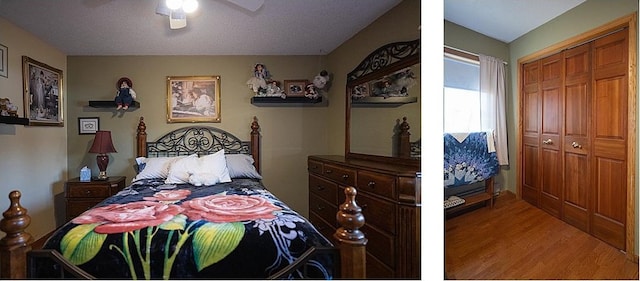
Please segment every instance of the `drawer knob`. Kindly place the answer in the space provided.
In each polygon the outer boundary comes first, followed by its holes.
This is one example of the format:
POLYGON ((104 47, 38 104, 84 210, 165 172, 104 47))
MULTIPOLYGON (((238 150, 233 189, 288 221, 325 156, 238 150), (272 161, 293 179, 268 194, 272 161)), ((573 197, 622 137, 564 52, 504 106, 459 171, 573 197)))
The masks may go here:
POLYGON ((347 174, 343 174, 342 176, 343 180, 347 180, 349 177, 349 175, 347 174))
POLYGON ((369 183, 368 181, 368 187, 371 188, 375 188, 376 183, 374 181, 370 181, 369 183))
POLYGON ((91 191, 89 190, 85 190, 85 194, 90 195, 91 193, 91 191))
POLYGON ((326 170, 325 171, 326 174, 331 174, 332 172, 333 171, 328 169, 326 170))
POLYGON ((323 206, 319 205, 317 207, 318 212, 319 211, 321 211, 325 209, 323 206))
POLYGON ((322 191, 326 188, 323 186, 317 185, 319 186, 316 187, 318 191, 322 191))

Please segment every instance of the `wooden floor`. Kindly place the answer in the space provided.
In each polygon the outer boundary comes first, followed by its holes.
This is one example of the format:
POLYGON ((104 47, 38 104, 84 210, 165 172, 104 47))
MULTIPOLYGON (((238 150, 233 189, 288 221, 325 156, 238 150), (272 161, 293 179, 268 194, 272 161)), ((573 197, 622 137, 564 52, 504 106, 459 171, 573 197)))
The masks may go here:
POLYGON ((449 219, 445 223, 445 274, 448 279, 621 279, 631 279, 638 280, 638 264, 627 259, 624 253, 604 242, 571 226, 522 200, 517 200, 511 192, 497 198, 495 206, 491 209, 487 208, 480 209, 449 219))

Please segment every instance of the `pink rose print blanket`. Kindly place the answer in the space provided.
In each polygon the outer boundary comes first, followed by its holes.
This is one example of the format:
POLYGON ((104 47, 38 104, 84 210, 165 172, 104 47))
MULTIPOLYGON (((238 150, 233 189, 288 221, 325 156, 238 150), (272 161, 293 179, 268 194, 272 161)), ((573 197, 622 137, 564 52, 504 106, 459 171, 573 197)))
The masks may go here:
MULTIPOLYGON (((155 279, 220 278, 265 279, 292 263, 310 247, 325 248, 333 246, 306 219, 291 209, 267 190, 260 181, 236 178, 233 182, 201 187, 184 184, 167 186, 160 180, 149 180, 128 187, 72 220, 59 229, 45 244, 44 248, 57 250, 70 262, 97 278, 120 279, 155 279)), ((334 271, 331 257, 321 255, 309 262, 306 270, 319 278, 331 279, 334 271)), ((301 273, 296 271, 285 278, 296 278, 301 273)), ((46 271, 37 274, 46 276, 46 271)))

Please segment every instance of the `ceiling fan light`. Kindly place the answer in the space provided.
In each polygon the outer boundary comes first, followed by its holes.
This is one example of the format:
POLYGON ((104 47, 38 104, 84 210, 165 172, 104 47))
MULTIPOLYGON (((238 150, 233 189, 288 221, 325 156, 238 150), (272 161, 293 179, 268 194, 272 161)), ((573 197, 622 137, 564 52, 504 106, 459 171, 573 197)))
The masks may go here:
POLYGON ((166 2, 165 2, 167 7, 172 10, 176 10, 181 8, 183 4, 183 0, 166 0, 166 2))
POLYGON ((183 10, 184 12, 189 13, 196 11, 199 5, 199 4, 197 0, 184 0, 183 6, 183 10))

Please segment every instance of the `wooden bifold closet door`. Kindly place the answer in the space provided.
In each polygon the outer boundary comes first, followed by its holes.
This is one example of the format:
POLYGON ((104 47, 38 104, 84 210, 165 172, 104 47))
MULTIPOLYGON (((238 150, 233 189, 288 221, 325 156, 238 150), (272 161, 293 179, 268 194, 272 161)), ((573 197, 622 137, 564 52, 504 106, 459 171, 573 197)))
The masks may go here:
POLYGON ((520 106, 522 118, 521 131, 521 174, 522 198, 528 202, 580 229, 591 234, 620 249, 625 249, 626 203, 627 186, 626 177, 627 130, 628 28, 609 35, 522 65, 520 106))

